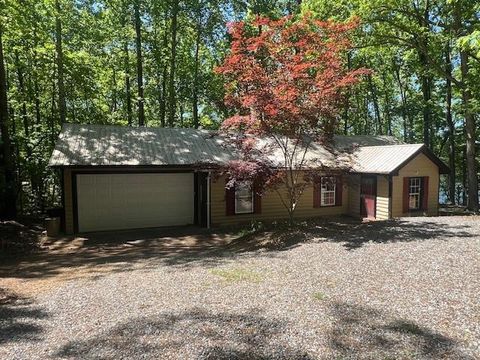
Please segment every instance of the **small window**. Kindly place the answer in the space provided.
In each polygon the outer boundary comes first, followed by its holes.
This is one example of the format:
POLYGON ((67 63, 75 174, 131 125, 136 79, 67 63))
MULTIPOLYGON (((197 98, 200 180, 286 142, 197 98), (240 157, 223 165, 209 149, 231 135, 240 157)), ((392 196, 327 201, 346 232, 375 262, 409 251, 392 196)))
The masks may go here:
POLYGON ((321 180, 321 206, 334 206, 335 204, 336 181, 335 177, 322 177, 321 180))
POLYGON ((419 177, 413 177, 409 179, 409 209, 412 210, 420 210, 421 208, 421 201, 422 183, 422 179, 419 177))
POLYGON ((236 185, 235 190, 235 214, 242 214, 253 213, 253 193, 252 186, 250 182, 244 182, 236 185))

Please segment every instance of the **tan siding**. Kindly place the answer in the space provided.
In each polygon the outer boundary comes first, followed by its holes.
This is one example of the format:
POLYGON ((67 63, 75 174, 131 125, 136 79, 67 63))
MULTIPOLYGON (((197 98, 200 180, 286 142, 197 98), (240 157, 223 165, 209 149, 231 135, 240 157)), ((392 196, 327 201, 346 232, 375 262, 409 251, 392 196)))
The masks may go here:
MULTIPOLYGON (((212 180, 211 191, 211 222, 213 226, 220 225, 225 225, 252 221, 250 220, 270 221, 288 218, 288 214, 277 193, 271 190, 267 191, 262 197, 262 210, 261 214, 247 214, 227 216, 226 213, 225 190, 225 178, 221 177, 216 180, 212 180)), ((305 191, 300 200, 294 215, 295 217, 300 218, 346 214, 348 206, 348 195, 347 184, 343 184, 342 206, 315 208, 313 206, 313 187, 309 186, 305 191)))
POLYGON ((348 193, 348 211, 349 215, 356 217, 360 217, 360 187, 361 175, 351 175, 347 177, 348 193))
POLYGON ((393 176, 392 211, 392 216, 395 217, 408 216, 417 214, 403 214, 403 177, 417 177, 429 176, 428 204, 428 210, 426 214, 433 216, 438 214, 438 201, 439 179, 439 170, 436 164, 434 164, 425 154, 420 154, 411 161, 400 170, 398 176, 393 176))
POLYGON ((376 210, 376 219, 384 220, 389 218, 389 185, 388 176, 382 175, 377 175, 377 187, 376 210))
POLYGON ((67 234, 71 234, 74 232, 73 209, 73 202, 72 183, 71 170, 64 168, 64 195, 65 217, 65 231, 67 234))

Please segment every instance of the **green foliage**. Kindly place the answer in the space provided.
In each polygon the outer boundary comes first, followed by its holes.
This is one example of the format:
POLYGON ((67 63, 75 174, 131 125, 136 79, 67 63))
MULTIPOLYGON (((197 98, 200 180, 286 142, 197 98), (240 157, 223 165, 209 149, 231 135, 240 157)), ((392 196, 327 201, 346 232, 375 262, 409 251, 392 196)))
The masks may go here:
MULTIPOLYGON (((226 32, 227 21, 242 19, 252 20, 256 15, 266 15, 273 18, 308 11, 319 18, 345 21, 354 16, 361 17, 361 25, 354 39, 356 47, 345 61, 351 69, 365 66, 374 70, 371 78, 350 92, 343 111, 338 132, 350 134, 392 134, 409 142, 423 142, 426 126, 431 148, 446 160, 451 157, 449 141, 453 137, 456 152, 453 159, 458 171, 456 184, 462 190, 466 187, 465 152, 466 141, 464 119, 467 112, 478 114, 480 110, 480 5, 478 1, 454 0, 416 1, 398 0, 307 0, 300 3, 294 0, 256 1, 230 0, 139 0, 141 21, 146 126, 160 126, 169 94, 165 84, 171 71, 172 6, 179 6, 175 67, 174 89, 176 101, 175 126, 195 127, 194 108, 198 109, 198 125, 215 130, 226 116, 232 115, 223 103, 224 93, 222 79, 211 70, 225 58, 230 39, 226 32), (446 91, 445 55, 448 44, 453 66, 452 103, 454 131, 449 130, 445 114, 446 91), (462 75, 459 66, 459 52, 468 54, 468 73, 462 75), (429 96, 424 97, 422 78, 428 78, 429 96), (462 96, 467 88, 473 96, 466 105, 462 96), (429 124, 424 123, 424 115, 426 108, 430 115, 429 124)), ((137 70, 133 5, 136 0, 4 0, 0 7, 0 19, 7 77, 8 112, 10 119, 18 198, 21 213, 37 212, 60 202, 59 175, 48 169, 47 164, 60 128, 58 72, 56 60, 56 19, 62 24, 62 32, 66 117, 67 122, 128 125, 129 121, 128 98, 131 102, 132 125, 137 125, 137 70), (127 94, 127 80, 131 90, 127 94)))
MULTIPOLYGON (((465 121, 468 112, 479 114, 480 52, 480 6, 478 2, 458 0, 415 1, 401 0, 343 0, 334 2, 329 0, 308 0, 302 2, 302 11, 312 13, 323 20, 332 19, 343 22, 353 17, 360 17, 362 25, 356 35, 355 42, 357 46, 346 61, 351 67, 365 66, 374 70, 372 77, 348 97, 342 119, 343 127, 338 131, 348 134, 391 134, 410 143, 424 142, 436 153, 452 166, 462 170, 453 182, 463 190, 467 187, 465 156, 465 121), (447 119, 446 96, 448 90, 446 52, 451 56, 453 68, 451 88, 453 92, 452 109, 453 133, 447 119), (461 50, 468 54, 468 71, 461 75, 459 58, 461 50), (462 94, 469 90, 473 95, 467 105, 462 94)), ((464 198, 453 198, 450 193, 450 201, 463 202, 464 198)), ((448 182, 442 182, 442 188, 446 189, 448 182)), ((478 140, 480 134, 470 134, 478 140)))

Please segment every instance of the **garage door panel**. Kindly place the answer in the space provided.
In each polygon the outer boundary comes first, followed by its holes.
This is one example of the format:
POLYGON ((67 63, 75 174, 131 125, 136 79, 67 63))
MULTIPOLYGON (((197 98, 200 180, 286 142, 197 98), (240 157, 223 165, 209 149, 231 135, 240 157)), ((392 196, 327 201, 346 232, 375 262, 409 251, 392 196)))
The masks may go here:
POLYGON ((149 227, 167 226, 193 224, 194 194, 193 173, 160 174, 77 174, 77 197, 79 232, 149 227))

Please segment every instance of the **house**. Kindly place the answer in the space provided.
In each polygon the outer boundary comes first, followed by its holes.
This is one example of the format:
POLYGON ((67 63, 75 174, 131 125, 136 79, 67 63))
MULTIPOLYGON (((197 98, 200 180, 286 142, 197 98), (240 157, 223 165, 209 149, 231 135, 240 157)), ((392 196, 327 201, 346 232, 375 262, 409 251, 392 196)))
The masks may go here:
MULTIPOLYGON (((61 171, 65 232, 70 233, 194 224, 205 227, 240 223, 254 219, 268 221, 287 217, 287 213, 276 192, 267 190, 262 196, 255 194, 250 186, 242 185, 226 190, 226 177, 217 176, 215 170, 229 162, 233 156, 224 138, 206 130, 175 128, 130 127, 65 124, 61 132, 48 165, 61 171)), ((294 215, 301 218, 346 214, 358 217, 386 219, 404 216, 438 215, 439 175, 449 172, 447 166, 422 144, 403 144, 389 136, 336 136, 334 143, 339 151, 355 145, 351 169, 346 173, 334 175, 327 170, 319 170, 316 183, 306 188, 294 215)), ((312 157, 328 163, 328 150, 317 144, 311 149, 312 157)))

